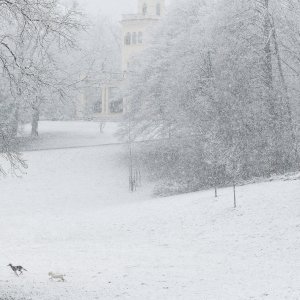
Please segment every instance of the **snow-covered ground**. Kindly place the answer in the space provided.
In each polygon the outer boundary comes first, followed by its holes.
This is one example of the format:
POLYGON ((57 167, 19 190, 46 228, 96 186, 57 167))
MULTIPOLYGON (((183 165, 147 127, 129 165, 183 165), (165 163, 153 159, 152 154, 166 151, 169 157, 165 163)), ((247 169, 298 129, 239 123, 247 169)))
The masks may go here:
MULTIPOLYGON (((119 299, 156 300, 199 300, 288 299, 295 300, 300 299, 300 180, 278 181, 243 186, 238 188, 238 208, 234 210, 232 190, 228 188, 219 191, 220 197, 215 200, 213 190, 161 199, 151 199, 151 188, 146 184, 135 194, 128 193, 128 174, 126 165, 123 161, 126 147, 119 144, 106 147, 56 150, 24 153, 30 167, 24 178, 5 178, 0 181, 1 200, 0 217, 0 299, 65 300, 119 299), (6 265, 10 263, 23 265, 28 271, 24 276, 17 278, 6 265), (49 282, 47 274, 51 271, 66 274, 67 283, 49 282)), ((82 123, 70 133, 76 139, 77 128, 88 131, 91 124, 82 123)), ((58 138, 54 146, 61 145, 58 138)))
POLYGON ((100 132, 100 123, 95 122, 75 121, 44 121, 39 123, 39 137, 35 139, 28 138, 31 128, 29 124, 25 125, 22 129, 22 135, 25 139, 22 148, 27 150, 34 149, 44 149, 60 147, 92 146, 92 145, 116 143, 119 142, 117 138, 114 134, 116 133, 118 127, 118 123, 107 122, 104 126, 103 133, 100 132))

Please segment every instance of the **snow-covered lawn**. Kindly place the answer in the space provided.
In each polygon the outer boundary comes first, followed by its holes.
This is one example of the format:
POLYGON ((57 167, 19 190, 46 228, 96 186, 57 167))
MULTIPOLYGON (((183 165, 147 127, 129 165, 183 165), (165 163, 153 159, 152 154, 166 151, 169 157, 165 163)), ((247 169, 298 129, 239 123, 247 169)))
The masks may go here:
POLYGON ((118 127, 118 123, 107 122, 104 126, 103 133, 100 132, 100 123, 95 122, 75 121, 43 121, 39 123, 39 138, 27 141, 27 139, 30 135, 31 128, 29 124, 25 125, 22 129, 22 135, 25 139, 25 143, 22 148, 25 149, 43 149, 60 147, 89 146, 93 145, 115 143, 119 142, 115 135, 114 135, 118 127))
POLYGON ((27 175, 22 178, 7 178, 0 181, 1 200, 0 221, 0 299, 65 300, 115 299, 160 300, 199 300, 288 299, 295 300, 300 299, 300 180, 278 181, 243 186, 238 188, 238 209, 233 209, 232 189, 221 189, 219 198, 215 200, 213 190, 161 199, 151 199, 150 187, 146 184, 135 194, 128 193, 128 177, 126 164, 122 161, 126 146, 114 145, 109 147, 60 150, 24 153, 30 167, 27 175), (22 277, 16 277, 6 265, 10 263, 23 265, 29 271, 22 277), (46 275, 51 271, 66 274, 67 283, 50 282, 46 275))

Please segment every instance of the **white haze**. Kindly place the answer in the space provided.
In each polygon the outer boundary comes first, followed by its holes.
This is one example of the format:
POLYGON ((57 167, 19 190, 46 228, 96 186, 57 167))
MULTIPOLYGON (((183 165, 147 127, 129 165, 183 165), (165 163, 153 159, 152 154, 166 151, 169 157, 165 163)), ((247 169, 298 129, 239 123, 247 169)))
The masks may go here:
POLYGON ((98 14, 98 13, 111 16, 114 19, 120 19, 122 14, 127 13, 133 12, 135 10, 136 6, 136 0, 78 0, 80 7, 90 14, 98 14))
MULTIPOLYGON (((93 15, 101 14, 110 16, 112 19, 116 20, 120 20, 122 14, 132 13, 136 12, 138 0, 77 0, 78 4, 79 4, 81 9, 82 9, 87 13, 93 15)), ((169 4, 171 0, 167 0, 169 1, 166 1, 167 5, 169 4)))

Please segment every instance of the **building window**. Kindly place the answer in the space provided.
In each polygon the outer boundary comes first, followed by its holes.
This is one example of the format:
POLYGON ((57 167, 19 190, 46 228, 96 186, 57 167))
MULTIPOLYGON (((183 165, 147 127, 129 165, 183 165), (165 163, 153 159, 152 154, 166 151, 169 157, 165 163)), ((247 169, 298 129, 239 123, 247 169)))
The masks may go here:
POLYGON ((135 32, 133 33, 132 34, 132 44, 137 44, 137 33, 135 32))
POLYGON ((121 92, 119 88, 115 87, 111 87, 110 89, 109 87, 109 109, 110 113, 122 113, 123 111, 123 100, 121 92))
POLYGON ((97 87, 90 87, 85 90, 85 95, 87 102, 87 113, 90 114, 98 114, 102 113, 102 106, 103 102, 102 95, 102 89, 97 87))
POLYGON ((128 32, 125 37, 124 41, 125 45, 130 45, 131 43, 131 33, 128 32))
POLYGON ((161 6, 159 2, 156 6, 156 13, 159 17, 161 14, 161 6))
POLYGON ((140 45, 143 41, 143 34, 144 33, 140 32, 138 34, 138 42, 140 45))
POLYGON ((94 102, 93 109, 93 113, 102 113, 102 100, 96 102, 94 102))
POLYGON ((147 13, 148 7, 147 9, 147 5, 148 4, 144 3, 143 8, 143 15, 146 15, 147 13))

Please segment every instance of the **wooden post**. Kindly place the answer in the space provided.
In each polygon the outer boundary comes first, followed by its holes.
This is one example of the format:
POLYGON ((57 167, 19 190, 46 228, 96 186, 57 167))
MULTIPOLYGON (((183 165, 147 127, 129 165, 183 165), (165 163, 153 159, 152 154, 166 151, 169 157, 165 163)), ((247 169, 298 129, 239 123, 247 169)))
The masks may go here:
POLYGON ((236 190, 236 184, 234 181, 233 185, 234 197, 234 208, 238 207, 237 206, 236 190))
POLYGON ((129 181, 130 191, 133 192, 135 191, 134 172, 133 169, 133 150, 132 148, 133 146, 131 132, 131 120, 129 117, 128 130, 128 134, 129 158, 129 181))
POLYGON ((134 182, 133 165, 132 149, 132 145, 130 140, 129 143, 130 143, 129 146, 129 175, 130 187, 130 191, 133 192, 134 190, 134 182))

